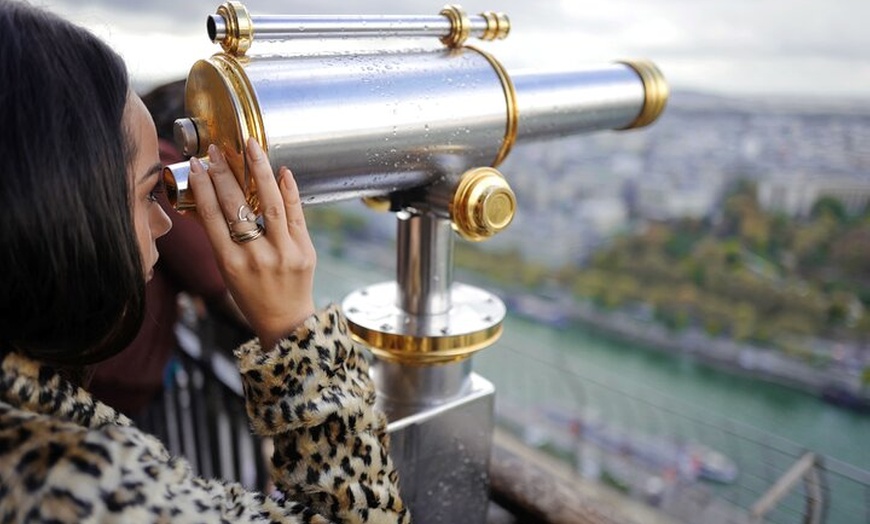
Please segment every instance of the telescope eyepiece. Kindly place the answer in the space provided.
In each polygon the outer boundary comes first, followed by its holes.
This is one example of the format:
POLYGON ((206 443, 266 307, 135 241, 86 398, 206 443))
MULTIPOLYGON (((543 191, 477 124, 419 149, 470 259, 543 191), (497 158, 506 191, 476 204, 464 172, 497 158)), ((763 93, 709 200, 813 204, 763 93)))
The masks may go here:
POLYGON ((225 39, 227 35, 226 23, 223 17, 216 15, 210 15, 207 19, 206 24, 208 37, 212 43, 217 43, 225 39))
MULTIPOLYGON (((192 193, 189 188, 190 161, 186 160, 180 162, 165 166, 162 172, 162 177, 166 192, 167 198, 172 207, 179 211, 192 210, 196 208, 192 193)), ((207 159, 200 159, 200 161, 206 169, 208 168, 207 159)))
POLYGON ((168 167, 164 167, 162 174, 163 182, 168 200, 171 206, 175 207, 178 200, 178 188, 175 177, 172 172, 168 167))
POLYGON ((238 56, 244 55, 250 47, 254 37, 254 29, 250 13, 242 2, 231 0, 219 6, 215 15, 207 17, 207 30, 209 37, 213 43, 220 43, 224 51, 230 54, 238 56))

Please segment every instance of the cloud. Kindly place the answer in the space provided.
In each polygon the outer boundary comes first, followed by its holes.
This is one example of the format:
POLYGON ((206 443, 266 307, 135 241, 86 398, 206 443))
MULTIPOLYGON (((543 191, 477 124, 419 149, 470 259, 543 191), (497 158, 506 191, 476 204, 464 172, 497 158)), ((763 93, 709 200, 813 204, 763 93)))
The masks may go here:
MULTIPOLYGON (((652 59, 662 68, 675 88, 689 87, 727 93, 794 94, 843 96, 870 95, 867 72, 870 67, 870 32, 863 26, 870 17, 870 2, 863 0, 708 0, 659 0, 653 3, 636 0, 558 0, 468 0, 460 3, 470 14, 490 9, 504 11, 511 17, 512 33, 507 40, 486 47, 509 67, 554 67, 583 62, 608 62, 616 59, 641 57, 652 59)), ((207 42, 204 29, 205 16, 214 12, 219 2, 206 0, 148 0, 44 0, 43 4, 104 36, 129 61, 134 76, 182 75, 193 61, 218 50, 207 42)), ((443 3, 414 0, 376 0, 352 5, 338 0, 250 0, 244 4, 254 14, 437 14, 443 3)))

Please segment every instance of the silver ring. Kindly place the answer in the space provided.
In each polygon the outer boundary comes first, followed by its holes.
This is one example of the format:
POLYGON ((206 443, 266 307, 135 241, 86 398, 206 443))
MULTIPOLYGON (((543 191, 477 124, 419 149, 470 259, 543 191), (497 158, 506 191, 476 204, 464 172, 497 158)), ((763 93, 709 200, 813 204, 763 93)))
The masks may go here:
POLYGON ((245 220, 243 221, 235 221, 227 223, 231 234, 243 234, 255 231, 258 227, 262 227, 261 223, 257 221, 249 221, 245 220), (248 224, 243 228, 237 227, 242 224, 248 224))
POLYGON ((251 208, 247 204, 243 204, 238 208, 237 215, 237 220, 228 220, 228 225, 231 227, 237 224, 244 223, 248 222, 251 223, 257 222, 257 216, 253 212, 251 208))
POLYGON ((246 231, 239 233, 232 230, 230 235, 232 240, 239 244, 248 242, 260 237, 264 234, 265 228, 261 225, 257 223, 256 228, 246 231))
POLYGON ((237 215, 238 221, 252 222, 256 220, 256 216, 248 205, 243 204, 238 208, 237 215))

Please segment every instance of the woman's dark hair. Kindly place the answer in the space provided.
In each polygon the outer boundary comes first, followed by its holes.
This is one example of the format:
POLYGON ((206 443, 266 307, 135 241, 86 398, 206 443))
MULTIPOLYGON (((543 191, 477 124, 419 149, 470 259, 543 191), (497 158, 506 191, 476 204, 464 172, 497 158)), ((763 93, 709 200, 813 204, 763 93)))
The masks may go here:
POLYGON ((126 347, 139 330, 144 310, 144 276, 131 209, 128 170, 136 153, 123 118, 130 85, 122 59, 91 33, 47 12, 22 3, 0 0, 0 167, 0 208, 3 218, 0 228, 0 347, 4 351, 14 350, 60 366, 79 366, 102 360, 126 347))

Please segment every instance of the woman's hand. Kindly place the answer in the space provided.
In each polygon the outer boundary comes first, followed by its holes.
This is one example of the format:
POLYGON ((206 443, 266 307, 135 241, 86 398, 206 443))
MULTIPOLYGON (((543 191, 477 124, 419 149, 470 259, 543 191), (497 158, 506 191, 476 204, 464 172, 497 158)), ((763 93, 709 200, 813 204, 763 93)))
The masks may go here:
POLYGON ((248 168, 257 188, 264 229, 259 235, 246 206, 244 194, 221 152, 213 144, 209 148, 209 166, 207 172, 201 162, 192 158, 189 183, 196 201, 197 212, 213 247, 218 264, 229 289, 260 341, 262 348, 270 348, 281 338, 287 335, 315 311, 313 297, 313 282, 316 254, 306 226, 297 185, 289 169, 282 167, 276 180, 266 156, 257 142, 252 138, 247 141, 246 153, 248 168))

